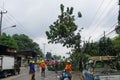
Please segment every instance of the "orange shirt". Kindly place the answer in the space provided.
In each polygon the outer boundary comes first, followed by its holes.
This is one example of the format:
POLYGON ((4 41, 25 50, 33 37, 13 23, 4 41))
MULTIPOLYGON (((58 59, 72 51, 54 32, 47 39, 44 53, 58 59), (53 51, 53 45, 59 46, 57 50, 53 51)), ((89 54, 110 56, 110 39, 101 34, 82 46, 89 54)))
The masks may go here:
POLYGON ((69 71, 71 74, 72 72, 72 68, 71 64, 66 64, 65 69, 69 71))
POLYGON ((41 68, 45 68, 46 64, 45 66, 45 63, 41 63, 40 66, 41 68))

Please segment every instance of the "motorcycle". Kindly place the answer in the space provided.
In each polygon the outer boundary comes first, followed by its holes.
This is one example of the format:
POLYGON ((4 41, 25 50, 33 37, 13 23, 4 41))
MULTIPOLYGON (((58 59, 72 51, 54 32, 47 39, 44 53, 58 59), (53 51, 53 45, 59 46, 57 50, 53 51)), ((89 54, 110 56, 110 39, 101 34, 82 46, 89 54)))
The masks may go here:
POLYGON ((66 70, 64 70, 60 76, 60 80, 71 80, 71 74, 66 70))

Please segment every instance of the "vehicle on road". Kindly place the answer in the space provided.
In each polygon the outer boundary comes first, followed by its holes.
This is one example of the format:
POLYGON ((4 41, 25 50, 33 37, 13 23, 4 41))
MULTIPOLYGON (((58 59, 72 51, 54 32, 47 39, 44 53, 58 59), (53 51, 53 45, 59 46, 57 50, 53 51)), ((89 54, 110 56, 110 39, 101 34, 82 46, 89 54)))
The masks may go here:
POLYGON ((2 76, 7 77, 7 76, 12 74, 13 75, 17 74, 18 73, 19 73, 16 67, 15 58, 11 56, 0 55, 0 76, 2 76))
POLYGON ((88 62, 88 64, 86 64, 86 68, 87 69, 83 70, 83 75, 85 79, 86 80, 120 80, 120 69, 119 71, 116 67, 116 63, 118 63, 118 57, 114 56, 93 56, 95 57, 91 57, 88 62))
POLYGON ((65 70, 61 73, 60 78, 60 80, 71 80, 71 73, 70 75, 69 71, 65 70))

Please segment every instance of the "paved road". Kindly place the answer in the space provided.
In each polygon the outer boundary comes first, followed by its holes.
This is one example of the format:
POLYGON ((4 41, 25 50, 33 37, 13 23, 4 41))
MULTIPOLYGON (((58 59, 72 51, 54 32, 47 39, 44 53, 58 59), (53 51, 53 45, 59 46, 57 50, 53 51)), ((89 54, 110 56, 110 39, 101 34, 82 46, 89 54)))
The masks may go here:
MULTIPOLYGON (((62 73, 60 72, 57 73, 57 74, 53 71, 47 71, 46 69, 46 73, 45 77, 41 77, 40 71, 38 71, 36 70, 35 76, 36 80, 59 80, 58 76, 62 73)), ((1 78, 0 80, 29 80, 29 68, 22 68, 21 70, 21 74, 14 76, 10 76, 6 78, 1 78)), ((73 72, 72 76, 72 80, 83 80, 80 72, 73 72)))

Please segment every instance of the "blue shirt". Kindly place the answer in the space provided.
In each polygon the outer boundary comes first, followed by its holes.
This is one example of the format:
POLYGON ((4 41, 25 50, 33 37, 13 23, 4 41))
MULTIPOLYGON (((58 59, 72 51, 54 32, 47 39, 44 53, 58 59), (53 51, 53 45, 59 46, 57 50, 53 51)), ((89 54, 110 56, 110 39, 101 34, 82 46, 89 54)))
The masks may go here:
POLYGON ((35 69, 34 64, 30 63, 29 67, 30 65, 30 73, 34 73, 35 71, 35 69))

